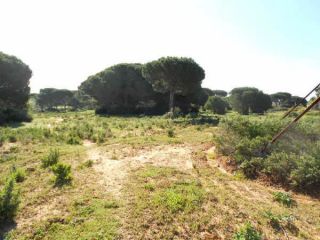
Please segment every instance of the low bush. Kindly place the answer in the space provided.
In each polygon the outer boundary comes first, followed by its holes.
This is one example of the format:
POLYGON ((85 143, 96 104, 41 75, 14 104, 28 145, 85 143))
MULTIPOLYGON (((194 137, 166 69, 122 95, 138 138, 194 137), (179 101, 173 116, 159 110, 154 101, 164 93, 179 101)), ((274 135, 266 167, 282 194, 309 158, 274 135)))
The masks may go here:
POLYGON ((26 174, 24 170, 19 168, 16 168, 14 165, 11 170, 11 175, 14 180, 18 183, 23 182, 25 180, 26 174))
POLYGON ((275 192, 274 191, 273 196, 274 201, 276 201, 288 207, 292 207, 295 203, 295 202, 292 198, 292 197, 289 193, 283 192, 275 192))
POLYGON ((55 186, 62 187, 60 186, 71 184, 72 179, 71 172, 71 166, 63 163, 57 163, 51 167, 51 169, 55 176, 54 182, 55 186))
POLYGON ((267 147, 272 137, 288 123, 286 119, 282 121, 275 117, 259 118, 261 117, 246 117, 236 115, 232 115, 222 119, 218 132, 215 136, 215 140, 217 148, 220 154, 228 155, 238 164, 239 168, 247 178, 255 178, 262 175, 267 177, 271 181, 278 184, 282 184, 299 190, 308 191, 316 190, 320 188, 320 133, 319 122, 314 120, 314 118, 306 117, 303 121, 292 128, 277 142, 271 146, 267 147))
POLYGON ((15 182, 14 178, 11 177, 7 179, 7 180, 4 187, 0 192, 0 226, 5 223, 13 221, 14 218, 18 209, 19 204, 20 202, 19 197, 20 193, 19 192, 16 188, 15 186, 15 182))
POLYGON ((252 225, 252 224, 248 222, 234 235, 233 240, 262 240, 262 234, 255 229, 252 225))
POLYGON ((57 164, 59 159, 60 155, 59 151, 55 149, 51 149, 53 150, 50 150, 49 155, 43 158, 42 161, 42 166, 43 168, 47 168, 56 164, 57 164))
POLYGON ((171 187, 159 192, 154 196, 153 201, 157 206, 163 206, 169 210, 170 212, 175 213, 180 211, 184 211, 189 212, 196 208, 200 206, 202 202, 204 197, 204 193, 201 187, 196 184, 198 183, 190 182, 191 183, 185 182, 175 184, 171 187))

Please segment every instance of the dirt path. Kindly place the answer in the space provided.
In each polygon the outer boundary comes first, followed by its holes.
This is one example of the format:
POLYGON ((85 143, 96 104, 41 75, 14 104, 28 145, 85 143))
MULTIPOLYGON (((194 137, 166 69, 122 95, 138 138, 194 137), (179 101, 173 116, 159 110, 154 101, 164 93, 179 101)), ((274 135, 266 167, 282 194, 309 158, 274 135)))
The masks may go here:
POLYGON ((129 172, 142 166, 147 164, 164 167, 172 167, 180 170, 181 171, 188 171, 193 168, 192 157, 192 150, 190 146, 182 145, 171 145, 151 146, 135 149, 128 147, 119 150, 120 146, 115 144, 115 149, 118 149, 117 152, 99 147, 95 144, 86 140, 83 145, 87 147, 87 154, 89 159, 94 161, 94 168, 101 176, 101 183, 104 184, 108 192, 112 193, 114 197, 119 197, 123 186, 128 176, 129 172))

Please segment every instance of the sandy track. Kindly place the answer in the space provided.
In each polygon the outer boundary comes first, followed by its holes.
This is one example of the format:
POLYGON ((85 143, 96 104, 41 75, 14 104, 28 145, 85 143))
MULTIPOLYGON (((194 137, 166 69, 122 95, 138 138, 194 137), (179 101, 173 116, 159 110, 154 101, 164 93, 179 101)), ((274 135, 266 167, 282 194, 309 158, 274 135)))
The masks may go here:
POLYGON ((130 171, 146 165, 151 165, 163 167, 170 167, 175 168, 181 171, 188 171, 193 168, 192 157, 192 150, 190 146, 182 145, 172 145, 150 146, 136 150, 127 148, 120 150, 119 158, 115 159, 111 152, 97 146, 90 142, 86 141, 83 145, 87 147, 87 154, 89 159, 94 161, 94 168, 101 176, 101 183, 104 184, 108 192, 112 193, 115 197, 119 197, 124 184, 130 171))

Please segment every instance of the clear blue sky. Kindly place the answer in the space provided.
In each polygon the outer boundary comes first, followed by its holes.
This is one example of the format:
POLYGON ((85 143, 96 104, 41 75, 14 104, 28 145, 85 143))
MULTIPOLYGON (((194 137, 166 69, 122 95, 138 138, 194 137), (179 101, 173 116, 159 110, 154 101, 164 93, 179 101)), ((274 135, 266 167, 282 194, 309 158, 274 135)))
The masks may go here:
POLYGON ((287 91, 302 96, 320 81, 320 1, 314 0, 134 0, 27 0, 0 0, 0 27, 1 31, 0 44, 0 51, 18 56, 32 68, 34 74, 31 80, 32 91, 37 92, 40 88, 49 87, 76 89, 88 76, 120 62, 146 62, 164 56, 185 56, 192 57, 206 70, 206 77, 202 86, 230 91, 233 87, 248 86, 255 86, 268 93, 279 91, 287 91))

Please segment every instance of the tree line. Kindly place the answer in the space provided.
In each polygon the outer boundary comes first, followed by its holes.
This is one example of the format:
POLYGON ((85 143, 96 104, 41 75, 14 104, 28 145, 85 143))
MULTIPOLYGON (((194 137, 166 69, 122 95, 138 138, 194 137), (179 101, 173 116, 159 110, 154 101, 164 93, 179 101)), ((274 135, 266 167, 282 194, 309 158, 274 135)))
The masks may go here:
MULTIPOLYGON (((96 113, 115 114, 159 114, 179 112, 183 113, 198 112, 200 108, 219 114, 224 114, 229 110, 233 110, 243 114, 255 113, 262 114, 272 107, 281 109, 290 107, 303 99, 285 92, 280 92, 269 95, 256 88, 248 87, 234 88, 229 93, 223 90, 212 90, 201 86, 202 82, 205 77, 205 70, 191 58, 179 57, 163 57, 145 64, 135 63, 123 63, 112 66, 87 78, 76 91, 64 89, 47 88, 41 89, 39 93, 31 95, 40 111, 49 111, 87 109, 96 109, 96 113)), ((0 52, 0 123, 11 121, 21 121, 30 119, 27 113, 28 101, 30 94, 29 81, 32 75, 31 69, 18 58, 0 52)), ((304 100, 302 104, 308 104, 304 100)))

